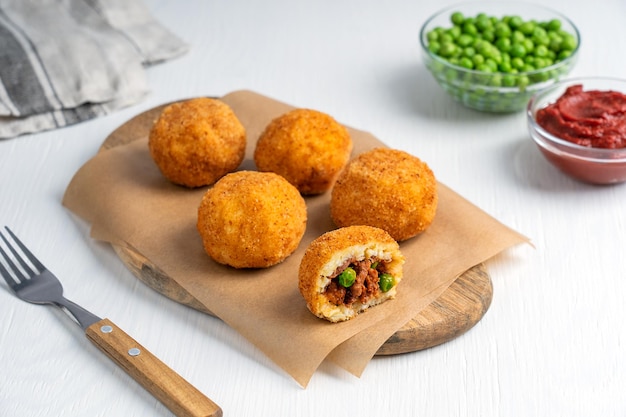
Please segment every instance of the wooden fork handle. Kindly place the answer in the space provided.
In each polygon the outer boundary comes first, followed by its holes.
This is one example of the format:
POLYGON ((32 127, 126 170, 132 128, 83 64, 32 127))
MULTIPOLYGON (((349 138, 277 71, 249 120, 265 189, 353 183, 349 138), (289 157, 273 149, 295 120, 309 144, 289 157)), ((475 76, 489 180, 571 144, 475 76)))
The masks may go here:
POLYGON ((104 319, 93 324, 86 329, 86 335, 93 343, 128 374, 173 412, 177 417, 219 417, 223 415, 221 408, 173 370, 166 365, 108 319, 104 319))

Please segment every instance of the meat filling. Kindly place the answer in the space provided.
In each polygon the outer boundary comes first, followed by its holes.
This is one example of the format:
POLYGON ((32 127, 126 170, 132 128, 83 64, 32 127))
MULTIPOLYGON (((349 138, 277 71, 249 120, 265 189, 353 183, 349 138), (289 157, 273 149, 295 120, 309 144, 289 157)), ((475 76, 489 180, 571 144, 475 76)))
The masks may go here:
POLYGON ((325 290, 325 294, 330 302, 336 305, 344 304, 349 306, 358 301, 364 304, 368 302, 370 299, 379 295, 380 290, 379 285, 379 274, 386 272, 386 262, 373 259, 366 259, 359 261, 353 258, 348 260, 338 267, 330 277, 331 281, 325 290), (356 278, 353 284, 347 288, 341 285, 337 277, 349 267, 353 268, 356 273, 356 278))

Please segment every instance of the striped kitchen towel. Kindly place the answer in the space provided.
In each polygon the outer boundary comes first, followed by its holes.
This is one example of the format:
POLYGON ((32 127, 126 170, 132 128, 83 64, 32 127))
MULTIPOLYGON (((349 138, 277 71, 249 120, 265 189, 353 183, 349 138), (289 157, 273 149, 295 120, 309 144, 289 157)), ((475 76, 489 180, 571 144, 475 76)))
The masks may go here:
POLYGON ((0 139, 63 127, 94 118, 138 102, 149 92, 145 70, 147 66, 176 57, 187 51, 187 45, 155 20, 141 0, 0 0, 0 139))

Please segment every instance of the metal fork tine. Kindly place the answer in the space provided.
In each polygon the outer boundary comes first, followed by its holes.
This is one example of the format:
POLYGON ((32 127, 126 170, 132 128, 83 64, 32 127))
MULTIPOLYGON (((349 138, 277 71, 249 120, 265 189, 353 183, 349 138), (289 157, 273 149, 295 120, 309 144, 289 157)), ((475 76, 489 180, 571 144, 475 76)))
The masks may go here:
MULTIPOLYGON (((18 278, 20 283, 29 278, 19 269, 19 268, 16 264, 6 252, 0 246, 0 251, 5 260, 8 265, 11 272, 7 271, 3 266, 3 270, 5 278, 10 285, 16 285, 15 280, 8 277, 12 275, 18 278), (10 281, 14 281, 13 283, 10 281)), ((23 260, 20 256, 15 250, 11 244, 4 235, 5 234, 0 233, 0 236, 16 259, 17 258, 20 263, 27 268, 26 271, 31 271, 30 275, 32 275, 32 270, 27 264, 25 266, 23 260)))
MULTIPOLYGON (((12 274, 7 270, 1 262, 0 263, 0 275, 2 275, 5 280, 10 287, 13 288, 17 285, 16 281, 12 278, 12 274)), ((4 250, 0 246, 0 253, 2 256, 7 262, 7 263, 12 264, 12 263, 4 250)), ((0 236, 2 236, 3 240, 5 240, 3 235, 0 232, 0 236)), ((10 266, 14 269, 14 265, 10 266)))
POLYGON ((28 249, 10 229, 6 225, 5 228, 11 236, 14 241, 19 247, 21 249, 22 253, 26 255, 32 264, 38 270, 33 271, 32 267, 25 262, 23 258, 15 249, 12 245, 8 243, 7 239, 3 237, 9 248, 19 262, 26 271, 30 271, 32 275, 44 271, 46 268, 28 249))

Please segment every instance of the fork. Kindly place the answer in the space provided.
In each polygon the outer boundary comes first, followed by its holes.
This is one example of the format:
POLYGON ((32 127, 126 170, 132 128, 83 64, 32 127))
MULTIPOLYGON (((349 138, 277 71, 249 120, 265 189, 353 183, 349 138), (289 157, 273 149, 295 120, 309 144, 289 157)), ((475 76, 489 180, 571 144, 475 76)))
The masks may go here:
POLYGON ((85 332, 88 339, 127 373, 167 407, 177 416, 188 417, 222 417, 222 409, 173 370, 166 365, 108 319, 102 319, 64 297, 62 284, 27 248, 6 225, 5 228, 14 244, 0 231, 0 236, 12 256, 0 246, 0 274, 17 297, 25 301, 36 304, 50 304, 61 308, 79 323, 85 332))

